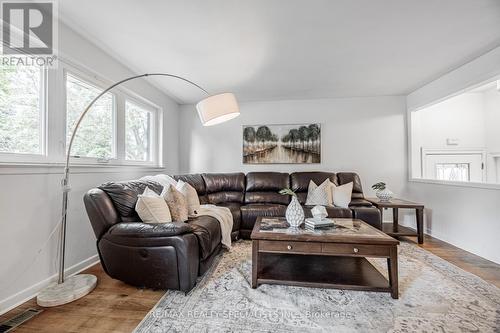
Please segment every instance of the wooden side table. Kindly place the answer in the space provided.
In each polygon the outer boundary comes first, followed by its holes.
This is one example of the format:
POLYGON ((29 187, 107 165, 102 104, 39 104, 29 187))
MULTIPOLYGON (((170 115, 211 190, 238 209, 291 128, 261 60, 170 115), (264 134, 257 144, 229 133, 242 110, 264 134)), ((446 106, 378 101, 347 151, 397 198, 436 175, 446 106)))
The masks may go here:
POLYGON ((417 236, 419 244, 423 244, 424 240, 423 231, 423 217, 424 205, 422 204, 400 199, 394 198, 389 201, 382 201, 378 198, 365 198, 380 210, 382 222, 383 222, 383 212, 384 208, 392 208, 393 212, 393 223, 382 223, 383 231, 387 234, 394 237, 401 236, 417 236), (403 209, 415 209, 416 213, 416 232, 412 229, 398 224, 398 213, 400 208, 403 209))

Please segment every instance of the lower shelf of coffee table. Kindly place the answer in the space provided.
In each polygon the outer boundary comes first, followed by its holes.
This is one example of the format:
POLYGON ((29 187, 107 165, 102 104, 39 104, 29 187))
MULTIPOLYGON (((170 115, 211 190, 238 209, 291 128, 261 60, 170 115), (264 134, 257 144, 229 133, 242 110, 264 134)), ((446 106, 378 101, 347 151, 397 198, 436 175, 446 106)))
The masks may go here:
POLYGON ((259 256, 259 270, 257 276, 257 284, 278 284, 308 287, 332 288, 371 291, 390 292, 389 282, 367 259, 358 257, 321 256, 305 255, 277 254, 261 253, 259 256))
POLYGON ((383 223, 382 226, 382 231, 388 235, 391 236, 413 236, 417 237, 418 235, 416 230, 405 226, 399 225, 394 226, 393 223, 383 223))

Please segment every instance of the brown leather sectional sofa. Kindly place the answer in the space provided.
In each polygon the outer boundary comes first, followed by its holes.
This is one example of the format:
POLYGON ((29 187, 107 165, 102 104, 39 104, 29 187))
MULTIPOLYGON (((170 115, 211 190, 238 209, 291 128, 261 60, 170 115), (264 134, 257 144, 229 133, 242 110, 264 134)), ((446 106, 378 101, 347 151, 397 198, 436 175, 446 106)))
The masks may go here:
MULTIPOLYGON (((88 191, 83 198, 88 215, 97 239, 97 246, 102 265, 108 275, 132 285, 157 289, 172 289, 188 291, 194 287, 197 277, 203 275, 210 267, 214 259, 221 249, 221 233, 218 221, 212 217, 204 216, 194 218, 186 222, 178 222, 163 224, 147 224, 141 222, 135 211, 136 196, 142 193, 147 185, 160 194, 162 185, 150 181, 134 180, 134 181, 108 183, 88 191)), ((310 179, 319 184, 328 179, 338 185, 354 182, 351 204, 349 208, 327 207, 329 217, 348 217, 359 218, 380 229, 381 221, 379 210, 365 200, 359 176, 355 173, 303 172, 289 173, 265 172, 251 172, 246 175, 242 173, 207 174, 190 174, 173 176, 177 180, 181 179, 192 185, 198 193, 201 204, 213 204, 228 207, 231 211, 234 219, 232 239, 244 238, 248 240, 257 216, 284 216, 290 197, 278 194, 279 190, 289 187, 295 191, 300 202, 304 205, 310 179)), ((305 216, 310 216, 310 207, 304 206, 305 216)))

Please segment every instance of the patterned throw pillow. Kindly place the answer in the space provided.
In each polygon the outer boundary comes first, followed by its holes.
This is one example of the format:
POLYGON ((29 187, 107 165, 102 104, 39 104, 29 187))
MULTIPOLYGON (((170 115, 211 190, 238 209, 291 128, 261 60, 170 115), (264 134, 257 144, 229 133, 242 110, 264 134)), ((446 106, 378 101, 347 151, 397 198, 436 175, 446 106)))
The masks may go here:
POLYGON ((188 183, 185 182, 181 180, 179 180, 177 184, 176 189, 184 195, 187 201, 188 207, 188 212, 189 216, 193 216, 196 215, 196 211, 200 209, 200 203, 198 195, 194 187, 193 187, 188 183))
POLYGON ((173 186, 169 185, 168 187, 164 187, 163 191, 162 191, 161 195, 165 200, 170 210, 171 217, 173 221, 183 222, 188 220, 188 204, 185 196, 180 192, 173 186))
POLYGON ((331 183, 327 178, 322 184, 318 186, 311 180, 309 184, 307 197, 306 200, 306 205, 313 205, 313 206, 317 205, 328 206, 332 204, 332 198, 330 186, 331 183))
POLYGON ((169 208, 163 197, 162 197, 148 187, 147 186, 142 195, 138 195, 138 199, 135 208, 136 212, 144 223, 167 223, 172 221, 169 208))

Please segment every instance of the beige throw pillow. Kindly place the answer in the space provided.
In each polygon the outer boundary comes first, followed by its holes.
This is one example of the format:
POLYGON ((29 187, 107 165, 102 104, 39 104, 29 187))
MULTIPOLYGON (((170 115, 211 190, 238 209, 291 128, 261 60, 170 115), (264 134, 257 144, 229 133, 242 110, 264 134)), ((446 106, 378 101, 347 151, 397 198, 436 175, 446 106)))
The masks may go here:
POLYGON ((161 195, 166 202, 169 208, 172 220, 174 221, 183 222, 188 220, 188 203, 186 197, 172 185, 167 186, 169 187, 164 187, 161 195))
POLYGON ((340 186, 336 186, 336 185, 332 183, 330 188, 332 193, 333 203, 334 205, 339 207, 348 208, 351 201, 353 186, 353 182, 351 182, 340 186))
POLYGON ((315 206, 316 205, 327 206, 332 204, 332 198, 331 193, 332 193, 330 189, 331 183, 327 178, 323 183, 318 186, 310 179, 306 201, 306 205, 311 205, 315 206))
POLYGON ((188 207, 188 212, 189 216, 197 215, 196 214, 196 213, 200 208, 200 203, 198 195, 195 189, 189 184, 181 180, 179 180, 177 184, 176 189, 184 195, 187 201, 188 207))
POLYGON ((136 212, 144 223, 163 223, 172 222, 169 208, 163 197, 159 195, 148 187, 147 186, 145 190, 142 195, 138 195, 138 199, 135 208, 136 212))

